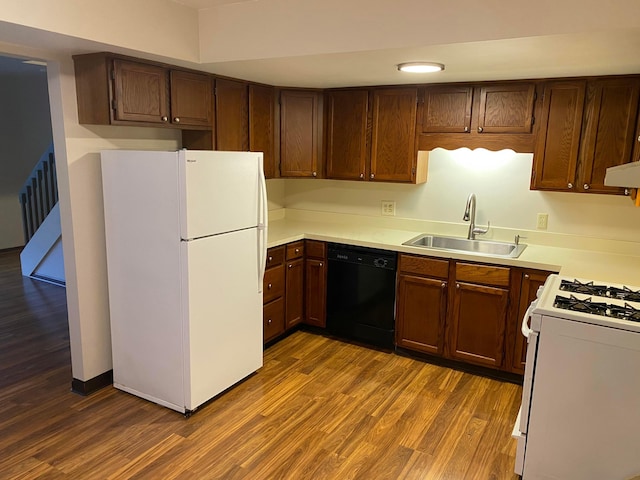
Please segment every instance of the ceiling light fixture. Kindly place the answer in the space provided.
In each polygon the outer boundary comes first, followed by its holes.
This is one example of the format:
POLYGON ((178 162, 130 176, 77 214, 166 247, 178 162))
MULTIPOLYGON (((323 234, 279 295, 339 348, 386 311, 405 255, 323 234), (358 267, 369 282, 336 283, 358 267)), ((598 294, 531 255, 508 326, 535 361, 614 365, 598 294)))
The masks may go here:
POLYGON ((407 63, 401 63, 397 65, 399 71, 414 73, 429 73, 441 71, 445 68, 444 64, 439 63, 427 62, 409 62, 407 63))

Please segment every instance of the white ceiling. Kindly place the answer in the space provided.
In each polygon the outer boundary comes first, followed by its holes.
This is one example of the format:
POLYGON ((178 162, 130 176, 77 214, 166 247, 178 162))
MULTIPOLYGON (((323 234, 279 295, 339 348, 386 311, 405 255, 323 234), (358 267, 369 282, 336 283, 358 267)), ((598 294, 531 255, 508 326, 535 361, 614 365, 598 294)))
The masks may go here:
POLYGON ((445 82, 614 74, 640 73, 640 0, 545 0, 510 2, 499 0, 457 0, 453 2, 426 0, 230 0, 171 0, 199 10, 201 69, 223 75, 282 86, 331 87, 362 85, 445 82), (401 62, 423 60, 443 63, 447 66, 442 73, 414 75, 398 72, 395 66, 401 62))

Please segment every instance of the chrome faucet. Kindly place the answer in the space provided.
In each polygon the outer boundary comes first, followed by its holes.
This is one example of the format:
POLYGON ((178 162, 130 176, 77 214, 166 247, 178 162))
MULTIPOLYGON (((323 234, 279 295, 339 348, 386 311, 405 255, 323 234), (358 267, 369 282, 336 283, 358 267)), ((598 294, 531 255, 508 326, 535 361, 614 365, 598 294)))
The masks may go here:
POLYGON ((470 221, 469 229, 467 238, 471 240, 475 240, 475 236, 481 234, 485 234, 489 231, 490 223, 489 221, 486 228, 477 227, 475 223, 476 211, 476 197, 474 193, 471 193, 468 198, 467 201, 463 218, 464 221, 470 221))

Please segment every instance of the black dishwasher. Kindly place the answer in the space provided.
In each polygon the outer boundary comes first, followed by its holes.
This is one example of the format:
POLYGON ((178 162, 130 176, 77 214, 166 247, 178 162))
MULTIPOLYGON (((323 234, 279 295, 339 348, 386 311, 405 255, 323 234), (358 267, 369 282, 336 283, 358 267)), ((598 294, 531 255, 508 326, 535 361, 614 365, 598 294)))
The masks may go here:
POLYGON ((369 248, 328 243, 327 301, 326 327, 328 332, 339 337, 350 339, 385 348, 393 349, 394 345, 395 317, 396 253, 369 248))

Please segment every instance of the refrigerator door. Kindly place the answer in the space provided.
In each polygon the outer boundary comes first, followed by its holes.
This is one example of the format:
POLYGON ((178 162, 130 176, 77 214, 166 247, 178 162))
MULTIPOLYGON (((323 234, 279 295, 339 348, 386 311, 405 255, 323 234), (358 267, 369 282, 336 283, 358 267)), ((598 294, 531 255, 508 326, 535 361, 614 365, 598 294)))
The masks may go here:
POLYGON ((187 356, 185 364, 185 390, 186 408, 192 410, 262 367, 263 350, 262 317, 262 294, 257 287, 261 280, 262 269, 259 264, 259 229, 253 228, 181 243, 181 252, 185 274, 182 289, 184 304, 184 350, 187 356))
POLYGON ((180 218, 182 239, 193 239, 248 228, 257 227, 261 223, 266 225, 266 192, 264 187, 263 154, 258 152, 227 152, 182 150, 178 152, 181 195, 182 200, 180 218))

